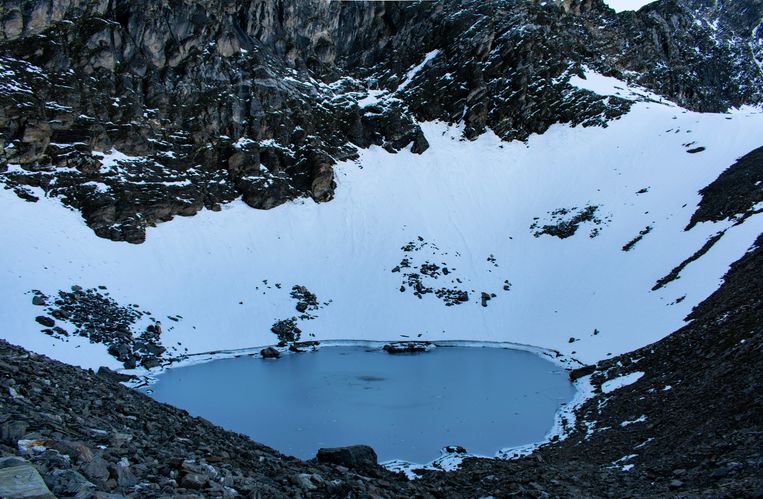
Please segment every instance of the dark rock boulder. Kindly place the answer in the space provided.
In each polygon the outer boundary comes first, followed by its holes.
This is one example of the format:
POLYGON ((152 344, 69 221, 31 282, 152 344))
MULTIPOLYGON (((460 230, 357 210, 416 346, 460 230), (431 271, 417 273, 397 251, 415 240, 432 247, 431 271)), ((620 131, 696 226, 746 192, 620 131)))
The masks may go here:
POLYGON ((53 327, 55 324, 55 320, 49 317, 45 316, 39 316, 34 320, 40 324, 46 327, 53 327))
POLYGON ((207 477, 201 474, 193 473, 188 473, 184 475, 180 482, 181 486, 188 489, 199 490, 205 488, 209 481, 207 477))
POLYGON ((110 475, 108 464, 102 457, 97 456, 82 465, 82 472, 86 478, 96 484, 103 484, 109 479, 110 475))
POLYGON ((295 342, 294 345, 295 346, 299 348, 305 347, 305 348, 309 347, 313 347, 313 348, 319 345, 321 341, 315 340, 307 340, 309 341, 305 341, 295 342))
POLYGON ((280 358, 280 353, 276 348, 272 347, 266 347, 260 351, 260 354, 262 358, 269 359, 269 358, 276 359, 280 358))
POLYGON ((383 350, 391 354, 427 352, 432 346, 430 342, 416 341, 403 341, 401 342, 395 342, 386 344, 383 346, 383 350))
POLYGON ((485 292, 481 292, 481 303, 482 307, 487 307, 489 302, 492 298, 490 294, 485 292))
POLYGON ((11 446, 15 446, 18 440, 22 438, 26 434, 28 426, 24 421, 16 420, 12 420, 10 421, 6 421, 0 424, 0 440, 5 443, 11 446))
POLYGON ((459 445, 451 445, 443 448, 443 452, 447 453, 458 454, 466 454, 467 450, 463 447, 459 445))
POLYGON ((71 469, 59 469, 53 471, 51 474, 46 476, 46 482, 52 492, 60 497, 69 497, 95 490, 97 486, 86 479, 83 475, 76 471, 71 469))
POLYGON ((136 379, 136 376, 120 373, 102 365, 97 372, 98 375, 116 382, 125 382, 130 381, 136 379))
POLYGON ((593 374, 596 370, 596 365, 588 365, 579 368, 573 369, 569 371, 569 378, 571 381, 575 381, 580 378, 593 374))
POLYGON ((46 484, 36 468, 30 463, 23 459, 15 457, 5 457, 0 459, 0 497, 7 498, 55 499, 55 497, 48 488, 46 484))
POLYGON ((354 445, 350 446, 333 448, 323 448, 319 449, 316 456, 316 460, 323 463, 327 463, 344 466, 348 468, 363 468, 372 467, 377 465, 377 456, 374 450, 370 447, 366 445, 354 445))

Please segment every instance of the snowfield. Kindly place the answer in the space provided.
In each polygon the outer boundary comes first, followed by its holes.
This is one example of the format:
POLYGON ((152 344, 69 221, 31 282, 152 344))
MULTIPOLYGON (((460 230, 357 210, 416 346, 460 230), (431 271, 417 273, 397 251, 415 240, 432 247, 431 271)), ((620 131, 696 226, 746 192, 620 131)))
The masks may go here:
POLYGON ((631 10, 635 11, 646 5, 654 2, 656 0, 604 0, 604 3, 608 5, 617 12, 619 12, 631 10))
MULTIPOLYGON (((732 228, 733 222, 703 223, 684 231, 700 199, 698 192, 738 158, 761 144, 763 112, 747 108, 726 114, 698 114, 667 103, 638 102, 629 114, 601 129, 558 125, 524 142, 503 143, 490 132, 472 142, 460 140, 461 129, 437 122, 422 125, 431 147, 421 156, 405 151, 393 155, 378 147, 359 151, 360 159, 338 164, 336 199, 323 205, 306 199, 259 212, 237 200, 218 213, 204 211, 191 218, 179 218, 149 230, 145 244, 116 243, 96 237, 76 212, 67 209, 55 198, 28 204, 8 190, 0 190, 2 281, 0 316, 4 339, 63 361, 87 367, 121 367, 103 347, 73 336, 67 343, 42 334, 35 318, 43 309, 32 304, 30 290, 38 289, 49 295, 76 284, 87 288, 104 285, 119 304, 138 304, 162 320, 164 345, 176 353, 195 353, 272 344, 277 341, 270 328, 275 321, 299 315, 289 294, 293 285, 305 285, 325 304, 312 320, 299 320, 304 339, 423 340, 472 340, 512 342, 557 350, 586 364, 652 343, 681 326, 691 308, 717 289, 729 265, 743 255, 763 229, 763 214, 732 228), (414 295, 403 274, 412 268, 391 271, 407 258, 413 268, 428 262, 449 268, 448 275, 421 278, 431 288, 455 287, 468 292, 469 301, 448 307, 433 294, 414 295), (554 222, 554 210, 571 210, 567 217, 595 206, 595 221, 582 222, 574 235, 563 239, 537 231, 554 222), (679 279, 651 292, 656 281, 700 248, 709 237, 728 227, 727 232, 709 252, 685 268, 679 279), (621 249, 647 227, 652 229, 628 251, 621 249), (481 292, 497 295, 482 307, 481 292), (693 155, 686 150, 701 146, 707 149, 693 155), (178 323, 166 319, 170 314, 184 317, 178 323)), ((599 84, 600 93, 611 86, 599 84)))

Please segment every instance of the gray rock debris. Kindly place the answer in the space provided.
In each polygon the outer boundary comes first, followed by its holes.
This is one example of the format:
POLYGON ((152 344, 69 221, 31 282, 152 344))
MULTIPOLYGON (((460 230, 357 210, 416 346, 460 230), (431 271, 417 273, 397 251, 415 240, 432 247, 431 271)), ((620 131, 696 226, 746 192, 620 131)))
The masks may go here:
POLYGON ((27 461, 16 457, 7 457, 5 458, 0 458, 0 497, 7 498, 55 499, 55 497, 48 488, 43 479, 35 467, 27 461))

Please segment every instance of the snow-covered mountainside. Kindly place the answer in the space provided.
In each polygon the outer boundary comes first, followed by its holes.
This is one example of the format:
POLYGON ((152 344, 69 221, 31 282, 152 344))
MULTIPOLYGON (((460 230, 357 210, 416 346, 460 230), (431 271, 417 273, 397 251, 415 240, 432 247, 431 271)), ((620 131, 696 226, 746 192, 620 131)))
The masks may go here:
POLYGON ((691 110, 718 112, 761 100, 763 75, 749 47, 759 45, 760 33, 747 21, 761 18, 759 1, 725 0, 712 9, 698 10, 691 0, 664 0, 618 16, 600 0, 451 0, 434 2, 224 1, 191 1, 179 6, 163 1, 100 2, 91 0, 37 0, 29 2, 9 1, 0 6, 0 125, 4 163, 20 166, 2 175, 4 183, 31 200, 25 186, 39 187, 79 211, 97 236, 142 243, 148 226, 241 199, 254 208, 270 208, 302 196, 325 202, 334 196, 334 164, 357 157, 356 147, 381 146, 392 152, 410 146, 416 154, 430 147, 418 123, 438 120, 463 126, 463 136, 472 140, 489 130, 505 140, 522 140, 557 123, 599 125, 628 111, 629 101, 580 91, 569 80, 587 68, 647 87, 691 110), (114 149, 134 158, 114 168, 102 168, 92 153, 114 149))
POLYGON ((663 0, 618 15, 602 1, 287 2, 189 2, 176 9, 167 2, 5 1, 0 10, 0 127, 3 143, 0 201, 6 243, 1 248, 4 282, 0 313, 6 340, 80 366, 151 367, 185 354, 326 339, 501 341, 548 348, 587 364, 648 344, 680 326, 691 308, 717 288, 728 266, 746 252, 763 227, 756 194, 709 218, 697 214, 701 191, 738 159, 761 145, 760 1, 663 0))
POLYGON ((0 377, 0 497, 22 476, 43 495, 69 496, 212 497, 566 497, 741 496, 760 491, 763 315, 763 2, 759 0, 442 0, 415 2, 303 0, 4 0, 0 7, 0 377), (523 348, 553 359, 579 388, 574 400, 560 408, 545 441, 477 460, 455 445, 409 480, 393 469, 413 470, 408 462, 379 467, 372 448, 360 446, 319 451, 316 460, 298 461, 129 389, 166 368, 221 357, 301 351, 332 344, 382 342, 389 353, 430 350, 441 343, 523 348))
MULTIPOLYGON (((525 142, 504 142, 489 131, 473 141, 463 140, 460 128, 437 122, 420 124, 431 147, 421 154, 388 152, 378 147, 358 151, 359 159, 338 164, 336 199, 324 205, 301 199, 267 211, 253 211, 240 201, 225 205, 221 212, 206 211, 150 229, 146 243, 132 245, 96 238, 79 215, 51 197, 29 204, 8 191, 2 191, 3 233, 14 235, 1 248, 5 284, 0 312, 7 340, 81 366, 118 365, 104 346, 73 334, 66 336, 34 321, 54 309, 58 291, 77 286, 111 297, 117 304, 149 312, 128 325, 135 338, 156 320, 161 323, 165 356, 267 345, 279 341, 270 327, 293 317, 303 340, 360 339, 484 340, 514 342, 552 349, 589 363, 645 345, 680 326, 691 308, 717 288, 730 263, 742 256, 763 229, 763 215, 753 215, 737 226, 733 220, 699 223, 686 230, 701 198, 698 192, 741 156, 759 145, 763 114, 753 107, 716 115, 691 112, 670 103, 645 100, 649 93, 590 71, 572 83, 602 95, 616 94, 635 101, 631 111, 605 128, 557 125, 525 142), (704 254, 681 270, 677 279, 657 287, 658 282, 718 234, 723 236, 704 254), (33 304, 33 289, 49 297, 48 307, 33 304), (316 298, 303 299, 302 285, 316 298)), ((94 334, 62 315, 53 320, 68 333, 94 334)), ((116 168, 122 155, 115 151, 99 158, 105 168, 116 168)))

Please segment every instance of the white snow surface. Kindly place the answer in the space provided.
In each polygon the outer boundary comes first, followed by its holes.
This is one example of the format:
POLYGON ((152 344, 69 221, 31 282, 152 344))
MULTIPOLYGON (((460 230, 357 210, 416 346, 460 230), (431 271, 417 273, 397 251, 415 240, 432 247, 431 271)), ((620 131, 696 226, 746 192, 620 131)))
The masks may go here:
POLYGON ((602 393, 609 394, 616 390, 634 383, 640 379, 646 373, 638 371, 614 378, 605 382, 601 386, 602 393))
POLYGON ((633 420, 624 421, 619 425, 622 427, 626 427, 633 424, 647 421, 647 416, 645 415, 641 415, 641 416, 633 420))
POLYGON ((604 0, 604 2, 617 12, 627 11, 630 10, 634 11, 639 9, 645 5, 649 4, 654 2, 656 0, 604 0))
MULTIPOLYGON (((273 344, 276 339, 269 329, 275 320, 298 315, 289 293, 293 284, 305 285, 329 306, 315 312, 317 319, 299 322, 305 339, 400 340, 403 334, 415 339, 505 341, 553 349, 587 364, 652 343, 681 326, 690 309, 716 289, 729 265, 743 255, 763 229, 763 215, 755 215, 736 227, 729 221, 701 224, 684 232, 700 198, 697 193, 739 157, 760 145, 763 116, 758 109, 741 109, 728 114, 700 114, 653 102, 637 102, 630 113, 605 128, 557 125, 527 141, 505 143, 489 131, 473 142, 460 140, 461 129, 436 122, 421 125, 431 146, 421 156, 404 151, 393 155, 377 147, 359 151, 360 159, 336 165, 336 199, 324 205, 301 199, 267 211, 253 210, 240 201, 227 204, 220 213, 204 211, 191 218, 180 217, 149 230, 145 244, 117 243, 96 237, 77 212, 65 208, 54 198, 28 204, 8 190, 0 190, 0 225, 6 241, 0 247, 2 282, 0 316, 5 340, 83 367, 119 366, 103 347, 73 336, 67 343, 45 336, 34 319, 43 309, 32 305, 30 290, 39 289, 49 295, 76 284, 84 287, 107 286, 112 298, 124 305, 134 303, 162 319, 164 345, 195 353, 273 344), (400 289, 402 274, 390 272, 406 255, 400 247, 420 236, 430 245, 410 254, 414 266, 428 260, 455 269, 449 277, 427 282, 431 287, 452 286, 450 278, 461 278, 470 302, 448 308, 431 293, 420 299, 400 289), (537 216, 542 223, 553 209, 599 205, 600 235, 589 237, 593 224, 583 224, 575 235, 564 240, 546 235, 534 237, 529 227, 537 216), (687 266, 678 280, 653 293, 653 283, 697 250, 710 236, 728 227, 726 234, 705 256, 687 266), (648 225, 653 228, 630 252, 620 249, 648 225), (486 308, 479 305, 480 292, 496 293, 486 308), (708 149, 699 154, 686 154, 689 141, 708 149), (178 314, 184 318, 176 324, 165 317, 178 314), (511 283, 510 292, 502 289, 505 279, 511 283)), ((118 157, 105 155, 107 169, 118 157)))
POLYGON ((636 101, 654 101, 669 106, 676 106, 674 104, 663 97, 645 88, 634 85, 630 85, 623 81, 613 77, 605 76, 583 65, 584 78, 574 75, 570 78, 569 83, 578 88, 590 91, 596 94, 604 96, 616 96, 627 100, 636 101))
POLYGON ((422 62, 410 69, 406 74, 404 81, 397 87, 397 91, 401 91, 405 89, 413 80, 418 73, 433 59, 438 55, 440 51, 439 49, 435 49, 435 50, 428 52, 425 56, 422 62))

